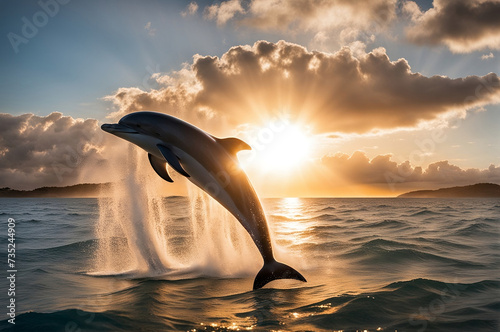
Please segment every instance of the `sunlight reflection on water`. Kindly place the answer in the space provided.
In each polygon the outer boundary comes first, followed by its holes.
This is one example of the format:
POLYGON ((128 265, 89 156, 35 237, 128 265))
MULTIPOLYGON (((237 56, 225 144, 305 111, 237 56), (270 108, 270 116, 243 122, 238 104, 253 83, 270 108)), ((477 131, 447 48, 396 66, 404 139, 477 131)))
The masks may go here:
POLYGON ((305 220, 304 211, 304 203, 300 198, 294 197, 284 198, 278 203, 280 214, 274 216, 282 217, 277 220, 274 220, 274 230, 277 235, 276 239, 280 245, 285 242, 292 243, 296 245, 300 245, 312 240, 305 234, 312 228, 313 224, 305 220))

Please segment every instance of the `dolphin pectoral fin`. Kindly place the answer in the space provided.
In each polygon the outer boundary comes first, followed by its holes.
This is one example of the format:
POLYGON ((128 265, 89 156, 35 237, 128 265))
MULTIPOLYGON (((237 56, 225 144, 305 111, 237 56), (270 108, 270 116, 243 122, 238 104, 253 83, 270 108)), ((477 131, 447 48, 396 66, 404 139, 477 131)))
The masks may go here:
POLYGON ((157 144, 158 149, 166 160, 169 165, 173 168, 179 173, 187 177, 191 176, 185 171, 181 165, 177 156, 167 147, 163 145, 159 144, 157 144))
POLYGON ((152 167, 158 175, 166 181, 169 182, 173 182, 173 181, 169 175, 166 166, 166 162, 163 160, 152 155, 148 153, 148 157, 151 165, 152 167))
POLYGON ((251 148, 248 144, 241 140, 237 138, 232 137, 226 138, 217 138, 213 137, 215 138, 216 142, 223 146, 231 155, 236 155, 239 151, 244 150, 251 150, 251 148))
POLYGON ((271 261, 273 262, 265 263, 264 265, 257 275, 254 281, 253 290, 261 288, 268 283, 274 280, 281 279, 294 279, 306 282, 308 281, 297 271, 291 267, 285 264, 275 261, 271 261))

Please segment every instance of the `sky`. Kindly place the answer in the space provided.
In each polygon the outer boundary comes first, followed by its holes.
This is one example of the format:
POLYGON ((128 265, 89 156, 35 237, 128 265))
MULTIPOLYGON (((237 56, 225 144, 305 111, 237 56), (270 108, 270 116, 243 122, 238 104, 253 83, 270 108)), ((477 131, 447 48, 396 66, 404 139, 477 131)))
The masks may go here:
MULTIPOLYGON (((376 0, 368 2, 340 0, 245 0, 199 1, 64 0, 0 1, 0 186, 20 189, 119 180, 137 165, 130 161, 130 145, 101 131, 100 124, 116 121, 127 113, 144 110, 162 112, 179 117, 218 137, 239 137, 250 144, 254 150, 239 152, 239 159, 260 196, 393 196, 409 190, 429 189, 482 182, 500 183, 500 33, 500 0, 438 0, 432 1, 376 0), (123 174, 115 171, 117 163, 127 165, 123 174)), ((186 182, 178 176, 175 185, 161 184, 161 190, 167 194, 185 190, 186 182)))

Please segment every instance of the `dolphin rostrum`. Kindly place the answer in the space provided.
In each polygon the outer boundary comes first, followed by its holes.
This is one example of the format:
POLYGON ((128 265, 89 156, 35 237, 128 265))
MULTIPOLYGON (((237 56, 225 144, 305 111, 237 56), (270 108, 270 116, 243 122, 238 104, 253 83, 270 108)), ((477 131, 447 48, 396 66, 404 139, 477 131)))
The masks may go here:
POLYGON ((305 278, 296 270, 275 260, 268 228, 264 212, 257 195, 246 174, 239 166, 236 153, 242 150, 252 149, 249 145, 237 138, 217 138, 188 123, 169 115, 153 112, 135 112, 125 116, 116 124, 103 124, 101 128, 105 131, 131 142, 146 150, 152 167, 160 177, 169 182, 173 182, 166 168, 167 163, 176 171, 209 194, 230 212, 248 232, 263 257, 264 265, 255 278, 253 289, 259 289, 271 281, 278 279, 295 279, 306 282, 305 278))

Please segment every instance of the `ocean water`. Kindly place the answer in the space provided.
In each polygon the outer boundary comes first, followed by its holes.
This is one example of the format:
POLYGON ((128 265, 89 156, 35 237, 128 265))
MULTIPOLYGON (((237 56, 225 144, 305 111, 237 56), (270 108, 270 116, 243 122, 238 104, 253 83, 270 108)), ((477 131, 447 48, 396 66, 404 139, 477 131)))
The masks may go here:
POLYGON ((496 199, 382 199, 292 198, 263 200, 278 258, 301 272, 309 282, 283 280, 272 282, 262 289, 252 291, 253 279, 261 264, 259 254, 237 222, 218 207, 201 196, 197 198, 173 197, 144 202, 89 199, 0 199, 0 248, 2 277, 0 296, 3 310, 0 330, 31 331, 224 331, 232 330, 283 331, 500 331, 500 201, 496 199), (9 303, 7 273, 8 218, 15 218, 16 269, 15 292, 16 316, 14 325, 7 322, 9 303))

